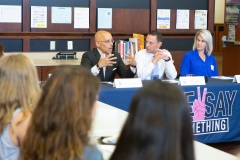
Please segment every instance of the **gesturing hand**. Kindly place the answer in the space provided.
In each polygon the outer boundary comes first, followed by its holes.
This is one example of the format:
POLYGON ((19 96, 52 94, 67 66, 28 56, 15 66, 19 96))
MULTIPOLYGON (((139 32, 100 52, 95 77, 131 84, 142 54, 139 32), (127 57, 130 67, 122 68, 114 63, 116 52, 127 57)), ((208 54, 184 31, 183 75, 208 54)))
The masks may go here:
POLYGON ((101 57, 98 63, 99 67, 102 67, 100 68, 108 66, 114 66, 112 65, 117 63, 116 62, 115 60, 118 58, 113 55, 115 54, 109 54, 104 58, 101 57))
POLYGON ((127 65, 136 66, 136 62, 133 56, 126 54, 124 55, 128 58, 126 64, 127 65))
POLYGON ((193 120, 195 121, 196 120, 204 120, 205 116, 206 109, 205 106, 205 101, 207 92, 207 88, 204 88, 202 99, 201 101, 201 98, 200 87, 197 87, 197 91, 198 97, 197 101, 196 98, 193 103, 193 107, 192 105, 194 114, 193 120))

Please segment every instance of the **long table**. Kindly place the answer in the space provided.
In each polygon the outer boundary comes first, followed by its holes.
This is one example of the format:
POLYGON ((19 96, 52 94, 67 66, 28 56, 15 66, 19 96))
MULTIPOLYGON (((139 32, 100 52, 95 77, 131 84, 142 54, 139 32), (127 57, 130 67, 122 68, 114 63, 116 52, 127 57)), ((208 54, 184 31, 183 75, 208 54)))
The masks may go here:
MULTIPOLYGON (((232 80, 227 80, 213 79, 209 78, 206 85, 200 86, 178 86, 182 88, 182 89, 188 101, 190 113, 192 117, 192 122, 193 132, 197 141, 204 143, 214 143, 236 141, 240 141, 240 84, 232 83, 232 80), (194 115, 193 104, 194 100, 198 100, 197 87, 200 87, 200 92, 202 96, 204 88, 208 89, 207 90, 205 105, 206 105, 206 112, 204 117, 200 120, 193 119, 194 115)), ((131 101, 134 95, 140 88, 123 88, 115 89, 112 85, 103 83, 101 86, 99 97, 99 101, 123 110, 128 111, 131 101)), ((143 81, 143 84, 149 83, 151 81, 143 81)))

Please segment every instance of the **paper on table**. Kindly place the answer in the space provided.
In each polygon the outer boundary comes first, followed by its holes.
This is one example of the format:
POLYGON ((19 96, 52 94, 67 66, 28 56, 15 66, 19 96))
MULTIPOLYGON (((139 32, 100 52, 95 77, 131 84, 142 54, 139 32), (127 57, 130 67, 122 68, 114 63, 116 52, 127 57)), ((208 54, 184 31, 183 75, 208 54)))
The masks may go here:
POLYGON ((119 79, 114 79, 114 84, 113 86, 117 88, 134 88, 141 87, 143 86, 142 81, 140 78, 123 78, 119 79))
POLYGON ((226 80, 230 80, 235 79, 233 77, 221 76, 212 76, 211 78, 219 79, 226 80))
POLYGON ((173 83, 179 83, 179 81, 177 80, 162 80, 162 82, 173 83))
POLYGON ((109 144, 116 145, 117 141, 119 137, 117 134, 116 136, 112 136, 108 137, 102 139, 102 142, 105 144, 109 144))
POLYGON ((205 79, 204 76, 196 76, 190 77, 192 76, 183 77, 185 76, 180 76, 179 79, 179 85, 183 86, 192 85, 206 85, 205 79))

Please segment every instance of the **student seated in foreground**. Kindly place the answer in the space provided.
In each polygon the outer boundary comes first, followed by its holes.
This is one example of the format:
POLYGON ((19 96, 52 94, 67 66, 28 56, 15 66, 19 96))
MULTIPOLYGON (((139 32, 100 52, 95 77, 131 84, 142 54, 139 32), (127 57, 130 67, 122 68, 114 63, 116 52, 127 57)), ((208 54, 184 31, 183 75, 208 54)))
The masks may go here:
POLYGON ((31 124, 28 130, 21 152, 20 160, 95 160, 102 160, 102 155, 98 149, 92 145, 89 144, 89 131, 91 127, 92 120, 95 114, 97 102, 99 86, 99 81, 97 77, 93 76, 91 72, 83 67, 75 66, 62 66, 55 69, 53 73, 44 86, 42 94, 31 119, 31 124))
POLYGON ((117 143, 116 148, 110 159, 113 160, 194 160, 193 135, 191 122, 188 105, 183 93, 177 85, 157 81, 153 81, 139 90, 135 95, 131 104, 128 117, 124 125, 117 143))
POLYGON ((180 76, 192 75, 197 76, 204 76, 209 77, 214 76, 218 76, 218 70, 215 58, 212 54, 213 48, 213 42, 211 33, 207 30, 202 29, 204 30, 199 30, 196 34, 194 40, 193 49, 185 54, 182 60, 180 71, 180 76))
POLYGON ((17 160, 19 157, 20 148, 22 144, 28 127, 32 112, 37 102, 40 95, 40 88, 37 82, 39 82, 36 69, 32 62, 29 58, 22 54, 17 54, 13 55, 6 56, 0 59, 0 89, 1 93, 0 98, 0 160, 17 160))

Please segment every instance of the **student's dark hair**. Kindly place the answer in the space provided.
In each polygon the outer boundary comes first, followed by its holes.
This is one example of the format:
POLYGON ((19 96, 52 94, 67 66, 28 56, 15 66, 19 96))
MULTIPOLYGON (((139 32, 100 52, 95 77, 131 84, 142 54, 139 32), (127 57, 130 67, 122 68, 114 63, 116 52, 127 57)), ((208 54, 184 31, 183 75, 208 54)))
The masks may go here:
POLYGON ((191 121, 187 102, 183 93, 177 85, 164 83, 158 81, 154 81, 140 89, 135 95, 131 104, 128 117, 124 125, 115 150, 111 157, 111 160, 181 160, 194 160, 193 137, 191 121))
POLYGON ((161 34, 156 31, 152 31, 147 35, 156 36, 157 38, 158 43, 159 42, 163 42, 163 38, 162 34, 161 34))
POLYGON ((88 145, 89 139, 88 137, 91 126, 94 108, 98 96, 99 82, 98 78, 93 75, 90 71, 83 67, 71 65, 72 66, 62 66, 55 69, 52 75, 43 88, 43 91, 40 99, 32 116, 31 124, 28 129, 21 151, 21 160, 51 160, 55 159, 74 160, 82 159, 82 155, 85 147, 88 145))

